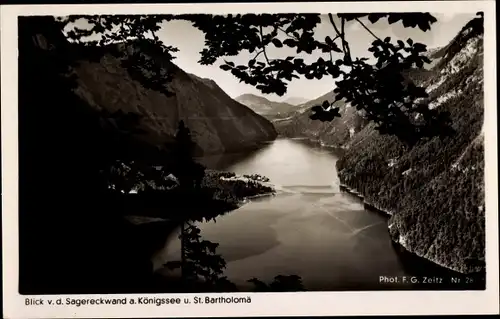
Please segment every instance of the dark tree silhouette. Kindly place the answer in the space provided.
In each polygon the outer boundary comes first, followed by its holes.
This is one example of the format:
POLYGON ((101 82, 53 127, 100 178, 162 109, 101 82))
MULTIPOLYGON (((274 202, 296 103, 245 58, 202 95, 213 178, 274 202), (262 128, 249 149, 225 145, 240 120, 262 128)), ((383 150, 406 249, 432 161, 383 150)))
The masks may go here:
MULTIPOLYGON (((256 54, 246 65, 237 65, 233 62, 224 60, 220 68, 229 72, 241 81, 254 86, 263 93, 286 94, 288 82, 296 78, 319 79, 328 76, 337 79, 335 91, 336 101, 328 101, 312 108, 311 119, 329 121, 339 116, 339 108, 332 105, 340 99, 362 111, 365 118, 374 122, 380 134, 395 135, 410 148, 420 140, 437 136, 444 137, 453 133, 448 113, 430 109, 426 102, 426 91, 403 76, 405 71, 422 67, 431 61, 425 56, 426 46, 411 39, 382 39, 375 35, 361 19, 366 17, 371 24, 386 18, 390 24, 400 23, 405 27, 418 28, 425 32, 431 29, 431 25, 437 21, 430 13, 357 13, 353 14, 328 14, 328 20, 332 27, 332 35, 321 39, 314 38, 314 29, 321 21, 320 14, 278 14, 208 15, 204 14, 190 15, 161 15, 141 16, 137 15, 73 16, 59 19, 62 27, 84 18, 92 27, 88 29, 75 28, 68 33, 68 37, 75 41, 84 41, 85 36, 101 35, 100 41, 85 42, 88 46, 103 45, 119 41, 134 41, 147 44, 170 59, 172 53, 178 51, 175 47, 165 45, 156 34, 162 22, 174 20, 187 20, 205 34, 205 47, 202 51, 199 63, 206 65, 214 64, 220 58, 233 56, 243 51, 256 54), (376 61, 375 66, 369 63, 366 57, 352 57, 345 25, 349 23, 358 23, 374 37, 370 50, 376 61), (318 58, 316 62, 308 63, 298 56, 289 56, 284 59, 269 58, 266 48, 271 45, 278 48, 286 47, 294 48, 297 54, 310 54, 317 50, 330 55, 330 59, 318 58)), ((166 87, 155 60, 151 59, 145 66, 149 71, 148 85, 166 87)), ((483 19, 480 14, 477 19, 483 19)))
POLYGON ((191 132, 185 124, 183 120, 179 121, 179 122, 177 131, 175 137, 174 149, 172 157, 175 163, 172 170, 175 176, 179 179, 180 185, 183 188, 194 189, 199 188, 204 175, 205 168, 194 160, 194 155, 196 144, 192 139, 191 132))

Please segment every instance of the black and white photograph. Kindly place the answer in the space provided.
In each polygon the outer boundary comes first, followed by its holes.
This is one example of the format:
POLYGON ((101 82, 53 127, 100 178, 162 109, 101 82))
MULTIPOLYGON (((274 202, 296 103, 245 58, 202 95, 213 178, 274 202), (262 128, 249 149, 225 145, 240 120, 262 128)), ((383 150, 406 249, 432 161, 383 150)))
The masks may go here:
MULTIPOLYGON (((487 189, 486 180, 494 171, 496 188, 496 159, 486 168, 486 135, 496 133, 496 117, 486 127, 487 109, 485 88, 487 15, 494 14, 473 5, 456 10, 447 2, 438 7, 428 1, 425 10, 391 10, 391 4, 342 10, 316 3, 315 10, 295 11, 282 2, 275 11, 229 10, 163 10, 156 12, 70 10, 62 13, 22 14, 15 16, 17 52, 16 77, 1 76, 15 86, 17 126, 8 138, 2 128, 2 139, 16 138, 17 185, 2 185, 3 190, 16 187, 16 211, 1 211, 16 217, 17 236, 16 273, 8 275, 24 305, 35 313, 40 297, 58 299, 61 306, 88 307, 102 303, 121 305, 131 295, 148 296, 138 304, 166 305, 182 294, 192 303, 249 304, 253 296, 266 293, 368 292, 482 292, 494 287, 485 274, 498 271, 498 260, 490 266, 489 244, 498 258, 498 243, 487 241, 489 224, 497 224, 498 208, 485 200, 498 194, 487 189), (108 296, 92 303, 81 296, 108 296)), ((2 122, 6 121, 2 100, 2 122)))

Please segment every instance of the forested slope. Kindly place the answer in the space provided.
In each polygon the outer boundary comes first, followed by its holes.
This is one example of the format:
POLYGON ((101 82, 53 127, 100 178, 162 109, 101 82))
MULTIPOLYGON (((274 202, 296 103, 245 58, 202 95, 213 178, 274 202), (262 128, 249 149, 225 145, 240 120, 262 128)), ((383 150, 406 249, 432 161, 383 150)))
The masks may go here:
POLYGON ((429 71, 410 74, 413 79, 424 86, 429 94, 430 107, 450 112, 455 134, 442 140, 436 137, 428 141, 422 141, 408 151, 395 137, 380 136, 370 123, 346 144, 347 151, 337 164, 341 182, 361 193, 368 203, 392 214, 389 223, 390 232, 393 239, 411 252, 459 272, 470 273, 484 270, 485 238, 484 184, 483 89, 483 18, 476 18, 468 23, 446 47, 431 53, 434 60, 429 71))

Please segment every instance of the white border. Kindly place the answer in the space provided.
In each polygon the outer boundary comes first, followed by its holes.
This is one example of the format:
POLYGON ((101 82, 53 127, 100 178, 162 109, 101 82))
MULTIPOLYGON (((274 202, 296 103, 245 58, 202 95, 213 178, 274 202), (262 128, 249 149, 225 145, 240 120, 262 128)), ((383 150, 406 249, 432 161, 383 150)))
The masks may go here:
MULTIPOLYGON (((498 199, 497 168, 496 103, 495 94, 496 88, 495 1, 461 1, 375 2, 334 3, 330 2, 297 3, 215 4, 168 4, 84 5, 50 5, 36 6, 18 5, 1 7, 1 66, 2 182, 3 262, 3 300, 5 318, 139 317, 271 316, 365 315, 443 314, 499 314, 498 293, 498 199), (24 296, 19 295, 17 290, 18 264, 17 174, 18 166, 17 141, 17 16, 22 15, 114 14, 203 13, 235 13, 252 12, 256 13, 311 12, 401 12, 405 11, 444 12, 449 13, 452 9, 455 13, 485 11, 484 59, 485 109, 486 195, 487 287, 486 291, 464 292, 408 291, 352 292, 263 293, 251 295, 252 304, 156 306, 83 306, 79 307, 59 306, 28 307, 24 305, 24 296)), ((224 294, 224 296, 238 296, 250 294, 224 294)))

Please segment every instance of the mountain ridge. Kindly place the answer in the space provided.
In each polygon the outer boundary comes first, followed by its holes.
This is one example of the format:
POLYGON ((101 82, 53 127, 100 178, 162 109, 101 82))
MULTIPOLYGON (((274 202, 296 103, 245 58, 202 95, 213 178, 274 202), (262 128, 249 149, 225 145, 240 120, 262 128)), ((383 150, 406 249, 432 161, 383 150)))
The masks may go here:
POLYGON ((282 102, 297 106, 301 105, 308 102, 308 99, 301 97, 290 97, 286 99, 282 102))

